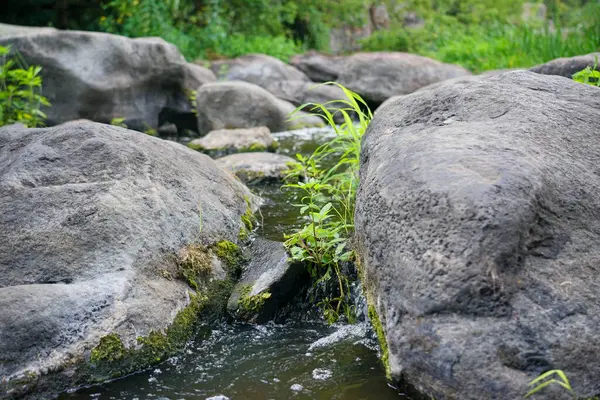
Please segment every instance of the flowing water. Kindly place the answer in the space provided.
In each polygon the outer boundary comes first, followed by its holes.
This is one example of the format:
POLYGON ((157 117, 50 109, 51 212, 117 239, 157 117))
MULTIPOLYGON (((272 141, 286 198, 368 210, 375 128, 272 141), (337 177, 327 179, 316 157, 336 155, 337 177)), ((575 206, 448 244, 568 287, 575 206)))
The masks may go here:
MULTIPOLYGON (((406 399, 388 384, 378 354, 378 344, 367 324, 329 326, 322 322, 290 321, 281 325, 272 323, 258 326, 240 323, 203 326, 182 354, 148 370, 100 385, 83 388, 61 395, 60 400, 108 399, 121 400, 223 400, 312 399, 369 400, 406 399)), ((251 188, 266 200, 261 210, 262 222, 257 234, 275 240, 283 240, 283 233, 301 224, 292 205, 295 200, 290 192, 282 191, 279 185, 266 185, 251 188)), ((311 129, 275 134, 281 145, 278 152, 294 157, 296 153, 309 154, 333 132, 327 129, 311 129)))

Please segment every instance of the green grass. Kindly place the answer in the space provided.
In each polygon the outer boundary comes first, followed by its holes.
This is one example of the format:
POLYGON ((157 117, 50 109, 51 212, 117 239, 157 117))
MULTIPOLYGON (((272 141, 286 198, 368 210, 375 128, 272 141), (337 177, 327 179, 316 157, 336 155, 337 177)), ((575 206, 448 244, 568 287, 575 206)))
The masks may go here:
POLYGON ((363 41, 363 48, 370 51, 406 51, 430 57, 444 62, 458 64, 474 72, 511 68, 526 68, 558 58, 587 54, 600 49, 600 29, 593 27, 583 30, 574 28, 567 30, 552 28, 548 25, 542 26, 515 25, 497 22, 484 25, 466 26, 450 22, 446 24, 432 21, 421 29, 376 32, 373 36, 363 41))

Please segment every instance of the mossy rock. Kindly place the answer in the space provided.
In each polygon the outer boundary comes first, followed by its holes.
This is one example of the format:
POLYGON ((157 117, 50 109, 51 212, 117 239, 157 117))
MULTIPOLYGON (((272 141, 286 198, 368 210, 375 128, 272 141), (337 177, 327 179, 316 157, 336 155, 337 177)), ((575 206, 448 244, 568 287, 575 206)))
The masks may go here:
POLYGON ((208 322, 226 315, 226 305, 236 281, 240 276, 243 265, 247 260, 241 248, 233 242, 223 240, 209 246, 201 244, 190 244, 180 251, 177 258, 177 269, 173 277, 186 282, 190 288, 188 305, 179 311, 169 326, 163 330, 153 330, 146 335, 137 337, 134 345, 127 347, 117 333, 111 333, 101 338, 99 344, 91 351, 87 371, 91 381, 98 382, 132 373, 161 362, 182 350, 201 322, 208 322), (215 270, 224 269, 224 275, 217 277, 215 270))

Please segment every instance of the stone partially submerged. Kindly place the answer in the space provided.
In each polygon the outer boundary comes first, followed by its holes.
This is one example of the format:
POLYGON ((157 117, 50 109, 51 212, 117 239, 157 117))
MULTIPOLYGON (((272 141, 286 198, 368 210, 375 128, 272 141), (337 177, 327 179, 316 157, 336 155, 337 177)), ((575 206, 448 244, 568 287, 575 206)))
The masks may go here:
MULTIPOLYGON (((561 78, 520 71, 500 74, 468 83, 448 85, 397 98, 380 107, 363 140, 355 222, 362 272, 375 325, 379 327, 389 374, 395 381, 413 386, 421 392, 438 399, 520 399, 530 388, 527 383, 543 372, 558 368, 566 373, 576 393, 583 398, 600 395, 600 335, 600 173, 600 89, 561 78)), ((536 399, 572 398, 558 387, 545 388, 536 399)))
POLYGON ((269 128, 264 126, 260 127, 243 129, 223 129, 211 131, 209 134, 199 139, 195 139, 188 143, 188 147, 196 150, 205 152, 212 155, 237 153, 238 152, 261 152, 269 150, 274 150, 278 144, 271 134, 269 128))
POLYGON ((285 248, 282 243, 258 238, 252 243, 252 257, 240 280, 234 288, 227 306, 229 312, 237 319, 255 323, 263 323, 273 318, 292 298, 303 290, 310 280, 307 270, 303 264, 293 262, 289 257, 285 248))
POLYGON ((83 121, 42 129, 28 129, 15 125, 0 129, 0 261, 0 374, 3 378, 0 392, 15 398, 30 393, 41 399, 73 386, 104 380, 140 369, 164 359, 187 342, 202 311, 212 307, 223 311, 235 278, 239 275, 241 258, 235 243, 249 220, 251 195, 246 187, 219 167, 208 157, 177 144, 118 127, 83 121))
POLYGON ((281 181, 289 168, 289 164, 296 162, 292 158, 284 155, 267 152, 253 152, 249 153, 244 153, 234 154, 216 159, 216 163, 234 174, 244 182, 253 184, 274 181, 281 181))

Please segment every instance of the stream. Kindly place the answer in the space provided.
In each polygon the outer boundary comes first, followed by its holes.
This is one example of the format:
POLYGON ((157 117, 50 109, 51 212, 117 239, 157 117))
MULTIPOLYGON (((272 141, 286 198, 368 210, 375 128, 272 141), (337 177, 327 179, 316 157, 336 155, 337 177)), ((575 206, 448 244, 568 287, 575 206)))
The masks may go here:
MULTIPOLYGON (((210 326, 202 326, 186 348, 185 352, 145 371, 99 385, 82 388, 60 395, 59 400, 109 399, 122 400, 212 400, 323 399, 366 400, 408 399, 387 383, 384 370, 378 356, 379 348, 374 334, 366 323, 329 326, 322 321, 289 321, 283 324, 252 325, 241 323, 228 324, 223 322, 210 326)), ((265 200, 258 218, 261 223, 256 234, 272 240, 283 240, 283 233, 301 224, 293 205, 293 195, 280 189, 280 184, 250 187, 265 200)), ((308 129, 274 134, 280 145, 278 152, 293 157, 297 153, 308 155, 333 132, 328 129, 308 129)))

